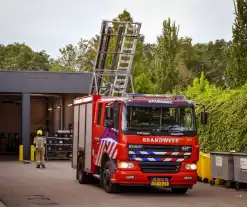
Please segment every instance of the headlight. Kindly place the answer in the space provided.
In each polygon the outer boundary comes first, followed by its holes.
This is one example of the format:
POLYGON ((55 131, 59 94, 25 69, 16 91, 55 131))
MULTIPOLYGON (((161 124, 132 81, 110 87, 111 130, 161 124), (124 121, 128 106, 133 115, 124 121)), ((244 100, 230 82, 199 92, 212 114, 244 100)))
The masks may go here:
POLYGON ((134 164, 133 163, 123 162, 119 162, 118 164, 118 168, 126 169, 129 168, 133 168, 134 166, 134 164))
POLYGON ((190 170, 196 170, 197 169, 197 165, 195 164, 186 164, 185 167, 185 169, 190 170))

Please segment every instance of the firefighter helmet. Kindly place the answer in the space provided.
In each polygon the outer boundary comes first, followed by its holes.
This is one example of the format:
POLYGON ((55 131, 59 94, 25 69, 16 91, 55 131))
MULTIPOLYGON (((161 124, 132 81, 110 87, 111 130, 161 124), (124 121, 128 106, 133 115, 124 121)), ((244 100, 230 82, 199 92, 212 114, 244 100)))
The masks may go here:
POLYGON ((37 135, 42 135, 42 133, 43 135, 42 130, 38 130, 37 133, 37 135))

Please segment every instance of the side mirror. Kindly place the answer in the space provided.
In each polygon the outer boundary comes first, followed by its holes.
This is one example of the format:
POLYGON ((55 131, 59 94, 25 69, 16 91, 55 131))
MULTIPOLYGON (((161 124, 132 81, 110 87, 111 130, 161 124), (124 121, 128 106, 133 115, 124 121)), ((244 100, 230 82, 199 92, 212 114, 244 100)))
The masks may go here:
POLYGON ((106 118, 108 119, 112 119, 112 108, 110 107, 106 107, 106 118))
POLYGON ((109 128, 114 128, 114 121, 110 119, 106 120, 105 119, 104 126, 104 127, 109 128))
POLYGON ((204 111, 205 112, 201 112, 201 124, 206 125, 208 121, 208 113, 204 111))

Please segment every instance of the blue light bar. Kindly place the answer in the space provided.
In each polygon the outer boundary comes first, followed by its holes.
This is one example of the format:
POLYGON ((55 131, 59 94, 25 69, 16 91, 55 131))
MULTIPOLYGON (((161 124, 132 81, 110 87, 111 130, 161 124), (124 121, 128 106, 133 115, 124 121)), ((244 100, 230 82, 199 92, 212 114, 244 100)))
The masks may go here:
POLYGON ((126 97, 146 97, 161 98, 168 98, 181 99, 179 100, 183 99, 186 99, 186 96, 180 95, 164 94, 135 94, 131 93, 126 95, 128 96, 126 97))

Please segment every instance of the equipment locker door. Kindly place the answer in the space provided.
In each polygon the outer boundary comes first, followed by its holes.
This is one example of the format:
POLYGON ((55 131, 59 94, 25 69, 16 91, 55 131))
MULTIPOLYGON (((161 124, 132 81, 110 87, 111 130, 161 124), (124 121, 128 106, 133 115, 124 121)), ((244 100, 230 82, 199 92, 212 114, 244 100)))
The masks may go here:
POLYGON ((79 117, 79 105, 75 106, 74 107, 74 116, 73 133, 73 144, 72 161, 72 167, 75 168, 77 167, 78 147, 78 137, 79 139, 78 133, 79 117))
POLYGON ((85 141, 85 171, 89 171, 91 170, 92 160, 92 128, 93 122, 92 124, 93 118, 92 103, 87 103, 86 106, 86 129, 85 136, 86 134, 85 141))
POLYGON ((84 152, 85 150, 85 125, 86 127, 85 118, 86 120, 85 113, 86 106, 85 104, 81 104, 80 106, 79 115, 79 130, 78 147, 81 152, 84 152))

